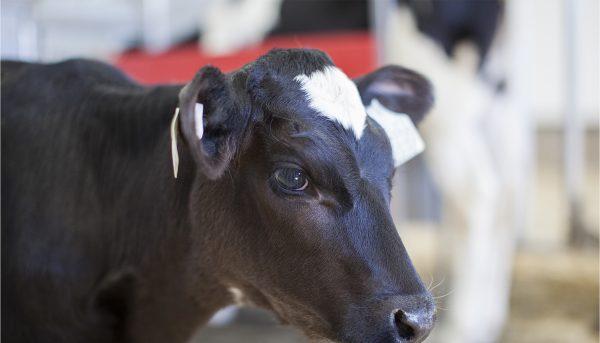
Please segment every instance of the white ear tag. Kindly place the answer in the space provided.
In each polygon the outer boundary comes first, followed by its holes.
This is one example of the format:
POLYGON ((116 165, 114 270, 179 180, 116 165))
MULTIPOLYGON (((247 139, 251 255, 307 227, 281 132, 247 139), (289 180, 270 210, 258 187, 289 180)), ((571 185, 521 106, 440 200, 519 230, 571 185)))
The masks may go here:
POLYGON ((425 150, 425 145, 415 126, 410 118, 407 114, 394 112, 381 105, 377 99, 373 99, 370 104, 366 109, 368 115, 378 123, 385 131, 390 141, 395 165, 396 168, 425 150))
POLYGON ((195 106, 194 113, 195 131, 198 138, 198 139, 202 139, 203 133, 203 104, 199 103, 196 103, 195 106))
POLYGON ((179 158, 177 146, 177 124, 179 112, 178 106, 175 110, 174 115, 172 119, 170 127, 171 145, 171 150, 173 167, 174 177, 177 178, 179 162, 179 158))

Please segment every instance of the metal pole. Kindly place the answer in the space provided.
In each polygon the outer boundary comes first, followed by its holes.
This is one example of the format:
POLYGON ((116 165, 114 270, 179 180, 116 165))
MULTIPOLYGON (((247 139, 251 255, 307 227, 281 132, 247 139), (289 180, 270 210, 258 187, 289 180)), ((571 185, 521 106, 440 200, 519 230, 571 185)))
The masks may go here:
POLYGON ((387 56, 386 43, 386 31, 388 20, 388 16, 393 8, 394 5, 393 0, 370 0, 370 22, 371 29, 374 35, 376 44, 377 64, 382 66, 386 61, 387 56))
POLYGON ((576 0, 564 0, 564 6, 565 34, 564 38, 565 50, 565 100, 564 123, 564 178, 567 207, 567 211, 569 230, 569 244, 574 245, 580 245, 585 242, 586 232, 582 218, 582 204, 584 172, 584 126, 577 100, 578 88, 577 61, 577 21, 578 13, 576 0))

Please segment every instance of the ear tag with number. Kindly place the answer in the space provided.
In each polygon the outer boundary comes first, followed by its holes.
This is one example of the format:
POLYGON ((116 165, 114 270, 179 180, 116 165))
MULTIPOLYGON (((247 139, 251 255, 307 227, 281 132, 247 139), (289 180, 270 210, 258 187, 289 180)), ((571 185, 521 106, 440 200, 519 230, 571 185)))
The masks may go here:
POLYGON ((171 123, 170 127, 171 149, 173 167, 174 177, 177 178, 179 162, 179 158, 177 146, 177 125, 179 113, 179 109, 178 106, 175 110, 171 123))
POLYGON ((199 140, 202 139, 203 135, 203 104, 199 103, 196 103, 195 106, 194 119, 195 127, 195 131, 197 136, 199 140))
POLYGON ((408 115, 404 113, 400 113, 392 111, 383 106, 377 99, 373 99, 370 104, 366 109, 368 115, 378 123, 384 130, 388 136, 391 144, 395 167, 398 167, 414 157, 424 151, 425 145, 414 124, 408 115))
MULTIPOLYGON (((177 143, 178 133, 177 126, 179 114, 179 106, 175 110, 171 123, 170 128, 171 146, 171 150, 173 166, 174 177, 177 178, 178 173, 179 161, 179 157, 177 143)), ((203 135, 203 104, 199 103, 195 103, 194 114, 195 131, 197 136, 200 141, 203 135)))

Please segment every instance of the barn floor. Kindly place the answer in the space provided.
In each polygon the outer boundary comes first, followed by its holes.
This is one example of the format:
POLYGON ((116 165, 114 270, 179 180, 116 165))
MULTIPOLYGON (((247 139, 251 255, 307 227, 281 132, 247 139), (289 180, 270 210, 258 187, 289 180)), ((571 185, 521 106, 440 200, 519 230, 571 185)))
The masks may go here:
MULTIPOLYGON (((560 159, 555 152, 560 150, 560 136, 555 132, 542 132, 538 137, 538 167, 536 175, 537 190, 533 205, 531 225, 525 232, 526 240, 521 245, 515 260, 510 316, 501 342, 510 343, 594 343, 599 341, 598 329, 599 289, 599 263, 598 246, 579 249, 566 249, 565 238, 567 234, 561 179, 560 159)), ((240 342, 290 343, 307 341, 298 332, 290 328, 279 325, 265 312, 248 309, 239 312, 235 320, 230 324, 218 327, 210 326, 200 330, 193 342, 221 343, 240 342)), ((588 153, 585 184, 584 221, 592 233, 598 234, 599 222, 599 202, 598 131, 589 134, 587 143, 588 153)), ((430 226, 414 226, 403 231, 403 239, 421 275, 430 275, 434 268, 437 231, 430 226)))
POLYGON ((563 342, 594 343, 599 341, 598 331, 598 267, 598 253, 593 251, 583 252, 565 251, 559 253, 545 254, 521 253, 516 262, 514 285, 511 300, 512 305, 510 318, 503 342, 512 343, 532 343, 537 342, 556 343, 563 342))

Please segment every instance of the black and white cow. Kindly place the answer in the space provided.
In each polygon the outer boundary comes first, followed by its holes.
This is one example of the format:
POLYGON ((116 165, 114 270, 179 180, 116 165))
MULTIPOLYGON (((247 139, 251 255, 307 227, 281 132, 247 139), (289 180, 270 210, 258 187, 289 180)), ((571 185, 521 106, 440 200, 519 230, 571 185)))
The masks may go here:
POLYGON ((11 342, 183 342, 217 310, 237 300, 272 310, 284 322, 296 326, 310 337, 347 342, 420 342, 429 334, 435 319, 434 301, 416 273, 392 221, 389 209, 391 180, 396 163, 407 157, 397 138, 385 134, 407 123, 406 113, 416 121, 431 107, 431 86, 422 76, 400 67, 388 66, 352 82, 320 50, 275 50, 229 75, 211 66, 203 67, 186 86, 141 87, 107 64, 76 59, 52 65, 2 62, 2 341, 11 342), (365 106, 372 102, 377 108, 368 115, 365 106))
POLYGON ((441 0, 409 1, 409 5, 394 9, 389 19, 390 31, 398 44, 390 49, 389 60, 419 71, 426 71, 437 90, 436 104, 421 127, 428 147, 425 159, 442 199, 441 239, 444 243, 437 252, 441 257, 445 283, 436 290, 442 294, 445 310, 436 333, 446 342, 474 343, 499 341, 506 327, 509 310, 511 278, 517 231, 523 228, 528 199, 532 139, 526 109, 521 101, 525 95, 521 94, 512 64, 522 62, 514 52, 517 30, 506 25, 513 22, 508 15, 515 15, 515 7, 510 6, 504 12, 504 6, 514 4, 491 0, 473 2, 466 0, 445 1, 441 0))

